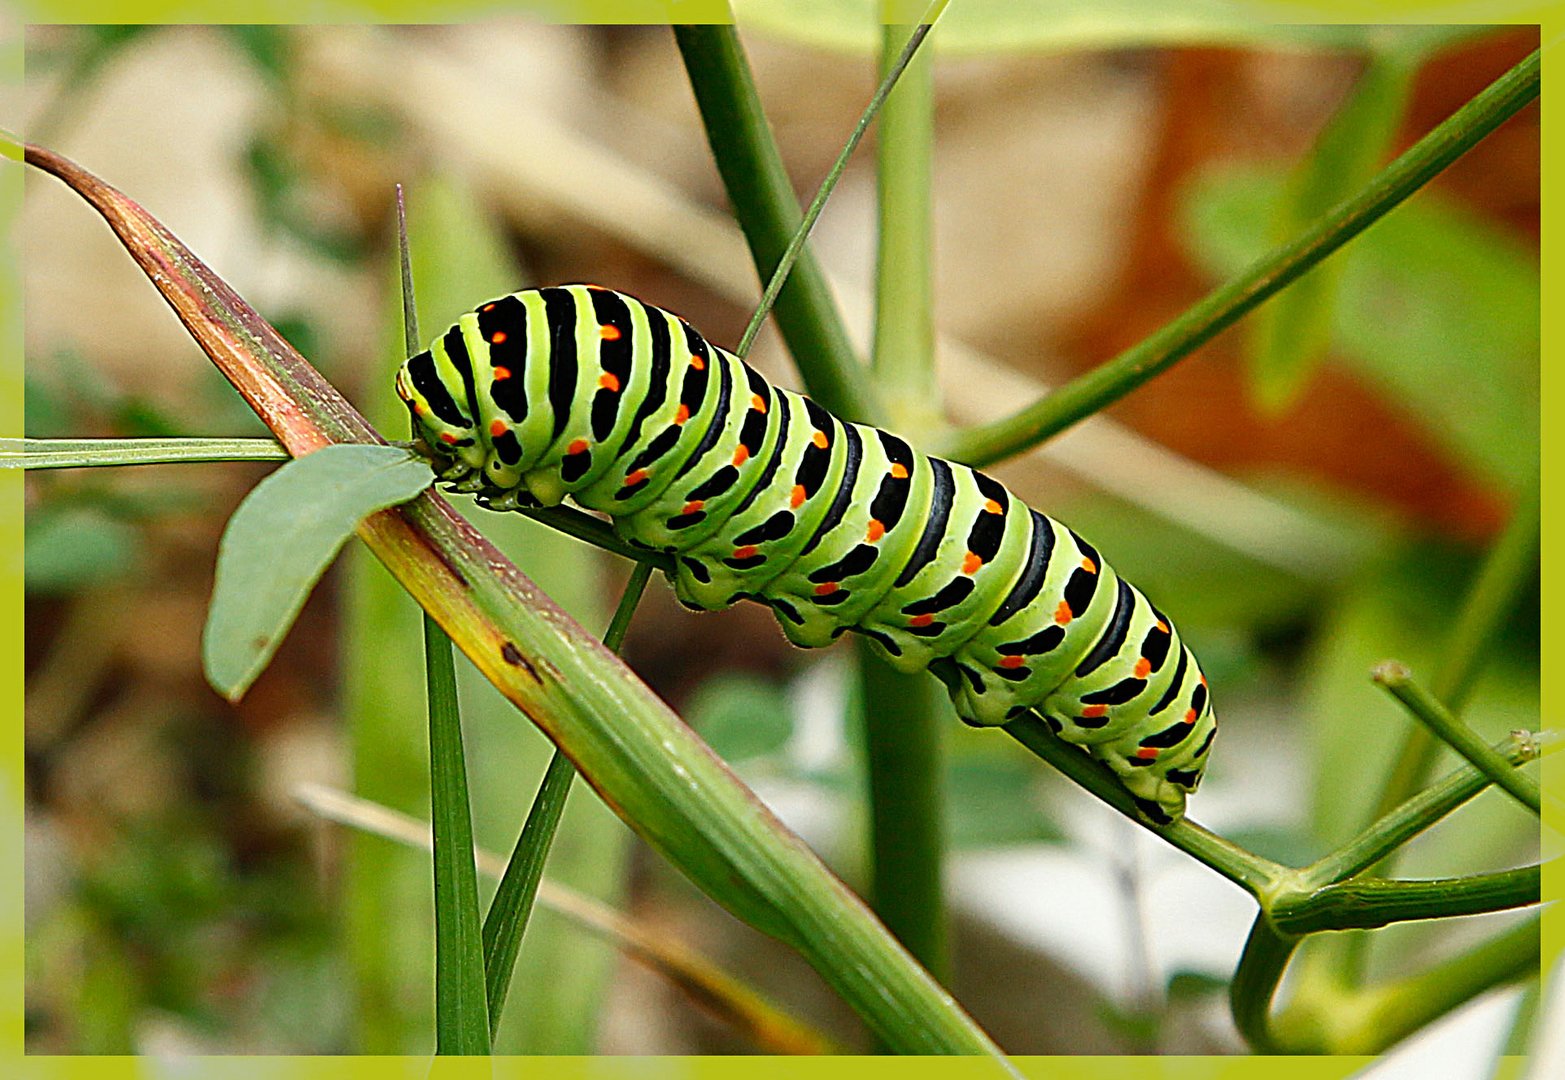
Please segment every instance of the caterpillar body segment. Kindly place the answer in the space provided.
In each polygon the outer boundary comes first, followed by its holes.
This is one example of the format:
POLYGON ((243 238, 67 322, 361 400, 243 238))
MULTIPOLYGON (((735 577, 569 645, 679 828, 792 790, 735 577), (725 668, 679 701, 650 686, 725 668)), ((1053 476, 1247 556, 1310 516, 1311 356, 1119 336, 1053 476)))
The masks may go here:
POLYGON ((958 714, 971 725, 993 726, 1035 709, 1057 734, 1106 763, 1155 823, 1177 820, 1201 778, 1216 727, 1205 679, 1171 622, 1068 527, 1026 506, 983 472, 920 453, 889 431, 842 421, 802 395, 771 386, 737 356, 710 344, 680 317, 611 289, 575 285, 516 292, 471 311, 397 371, 396 388, 441 464, 441 480, 496 510, 555 504, 568 496, 587 509, 604 512, 628 543, 673 554, 675 594, 688 607, 712 611, 746 598, 770 605, 790 642, 821 647, 850 629, 864 634, 900 670, 932 669, 948 687, 958 714))

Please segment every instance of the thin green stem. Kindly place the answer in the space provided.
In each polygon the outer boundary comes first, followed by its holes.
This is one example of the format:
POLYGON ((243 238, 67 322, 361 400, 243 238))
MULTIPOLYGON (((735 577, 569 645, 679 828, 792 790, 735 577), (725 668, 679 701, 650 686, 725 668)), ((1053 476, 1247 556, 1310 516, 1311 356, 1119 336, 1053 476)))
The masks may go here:
MULTIPOLYGON (((1516 606, 1521 592, 1536 573, 1540 518, 1540 487, 1535 476, 1520 488, 1518 498, 1504 533, 1491 548, 1455 622, 1432 686, 1434 696, 1454 713, 1460 713, 1485 659, 1490 655, 1493 639, 1516 606)), ((1401 802, 1424 784, 1435 763, 1440 744, 1424 726, 1410 726, 1376 811, 1377 817, 1401 802)))
MULTIPOLYGON (((872 873, 871 902, 887 927, 942 982, 950 973, 947 916, 943 885, 946 842, 943 737, 948 714, 936 683, 924 674, 899 674, 861 640, 857 652, 864 710, 864 763, 867 785, 872 873)), ((944 2, 935 3, 919 27, 885 25, 881 58, 882 88, 861 122, 859 133, 883 98, 878 134, 879 225, 875 328, 871 371, 892 408, 891 421, 905 430, 917 430, 907 405, 915 400, 933 416, 939 413, 934 395, 929 151, 932 144, 932 85, 929 53, 911 58, 944 2), (901 74, 897 91, 886 100, 884 93, 901 74)), ((882 3, 883 18, 891 5, 882 3)))
MULTIPOLYGON (((482 930, 491 1038, 497 1030, 525 929, 532 910, 554 835, 557 831, 576 772, 567 755, 555 749, 485 918, 482 930)), ((610 650, 617 654, 654 568, 646 563, 636 563, 603 640, 610 650)))
POLYGON ((1300 935, 1326 931, 1375 928, 1398 922, 1487 913, 1539 903, 1541 898, 1541 867, 1533 866, 1455 878, 1420 880, 1357 879, 1328 886, 1312 892, 1280 897, 1268 907, 1271 921, 1279 931, 1300 935))
MULTIPOLYGON (((803 223, 795 195, 757 95, 749 66, 733 25, 694 25, 673 27, 675 36, 729 202, 746 238, 761 281, 770 281, 803 223)), ((806 246, 799 250, 795 264, 775 299, 776 321, 814 399, 843 419, 875 423, 881 414, 820 267, 806 246)))
POLYGON ((1003 730, 1078 785, 1125 816, 1229 879, 1258 898, 1269 892, 1294 871, 1257 855, 1185 818, 1169 826, 1151 826, 1137 812, 1129 792, 1107 768, 1076 747, 1056 737, 1036 715, 1030 713, 1004 725, 1003 730))
POLYGON ((1541 816, 1540 790, 1535 780, 1515 769, 1505 757, 1484 743, 1480 736, 1443 706, 1436 697, 1416 682, 1406 666, 1396 661, 1385 661, 1376 668, 1373 678, 1399 701, 1436 736, 1450 746, 1535 815, 1541 816))
POLYGON ((772 272, 761 300, 742 336, 736 351, 740 357, 746 356, 766 316, 772 308, 826 203, 854 152, 880 109, 949 0, 934 0, 920 25, 914 28, 900 52, 884 72, 881 82, 805 211, 801 222, 772 272))
POLYGON ((229 461, 284 461, 290 458, 288 451, 272 438, 226 438, 176 437, 160 438, 48 439, 0 437, 0 468, 43 469, 89 467, 106 467, 177 463, 229 461))
POLYGON ((1537 96, 1540 82, 1540 53, 1534 52, 1481 92, 1382 171, 1354 197, 1342 203, 1295 240, 1272 251, 1233 280, 1213 291, 1182 315, 1135 346, 1011 416, 957 434, 944 449, 949 456, 978 466, 996 461, 1029 448, 1108 406, 1188 355, 1303 274, 1398 205, 1537 96))
POLYGON ((909 951, 942 983, 951 973, 944 891, 945 807, 943 748, 944 713, 939 686, 923 674, 904 676, 871 652, 867 641, 858 641, 859 670, 864 702, 864 742, 872 865, 871 903, 875 911, 909 951))
MULTIPOLYGON (((1353 839, 1300 872, 1305 881, 1316 887, 1344 880, 1372 866, 1478 794, 1492 783, 1489 776, 1470 766, 1464 765, 1388 812, 1353 839)), ((1530 735, 1514 733, 1495 745, 1495 751, 1514 766, 1559 749, 1562 743, 1557 732, 1546 731, 1530 735)))
POLYGON ((1229 990, 1230 1008, 1236 1027, 1254 1052, 1265 1054, 1282 1052, 1271 1026, 1270 1005, 1291 958, 1301 938, 1276 931, 1263 912, 1258 913, 1244 947, 1229 990))

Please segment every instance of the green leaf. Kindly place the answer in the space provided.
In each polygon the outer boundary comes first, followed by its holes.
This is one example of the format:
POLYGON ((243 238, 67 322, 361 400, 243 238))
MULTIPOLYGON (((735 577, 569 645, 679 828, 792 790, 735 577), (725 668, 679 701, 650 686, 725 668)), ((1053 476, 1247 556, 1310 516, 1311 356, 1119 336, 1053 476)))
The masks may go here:
POLYGON ((203 636, 203 663, 209 683, 231 700, 237 700, 265 667, 317 580, 359 522, 370 513, 410 500, 431 484, 434 475, 425 462, 407 451, 386 445, 332 445, 286 464, 257 485, 231 517, 220 544, 212 600, 203 636))
MULTIPOLYGON (((1283 46, 1322 49, 1363 48, 1374 38, 1413 37, 1417 29, 1342 25, 1298 25, 1269 21, 1278 17, 1274 7, 1241 5, 1221 0, 1189 0, 1175 5, 1155 0, 963 0, 952 5, 930 43, 945 54, 976 54, 1134 48, 1163 45, 1283 46)), ((877 0, 732 0, 735 17, 741 27, 826 49, 869 55, 879 47, 877 0)), ((917 2, 907 4, 907 19, 916 18, 921 8, 917 2)))

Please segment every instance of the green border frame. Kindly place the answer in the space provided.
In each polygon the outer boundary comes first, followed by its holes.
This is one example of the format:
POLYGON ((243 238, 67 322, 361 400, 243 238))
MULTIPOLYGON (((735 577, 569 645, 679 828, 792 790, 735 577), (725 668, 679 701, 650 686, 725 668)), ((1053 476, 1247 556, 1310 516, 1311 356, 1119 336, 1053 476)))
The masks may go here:
MULTIPOLYGON (((0 655, 7 694, 3 717, 10 735, 0 753, 0 875, 8 884, 0 890, 0 1059, 14 1062, 20 1076, 31 1078, 206 1076, 244 1078, 288 1075, 306 1077, 511 1077, 539 1067, 528 1059, 233 1057, 162 1061, 132 1058, 24 1056, 23 938, 23 485, 20 471, 0 471, 0 655)), ((456 22, 505 13, 559 22, 647 24, 730 21, 725 0, 529 0, 508 4, 490 0, 438 4, 372 0, 304 0, 220 5, 209 0, 84 0, 57 3, 0 1, 0 102, 18 102, 22 75, 23 26, 33 22, 456 22)), ((1565 35, 1565 2, 1540 3, 1304 0, 1289 3, 1249 2, 1231 6, 1260 20, 1295 23, 1372 22, 1529 24, 1541 26, 1545 88, 1565 69, 1565 54, 1553 50, 1565 35)), ((1373 1058, 1177 1057, 1061 1057, 1016 1059, 1026 1074, 1063 1080, 1117 1078, 1317 1080, 1352 1075, 1373 1058)), ((21 259, 14 227, 22 197, 22 165, 10 160, 0 170, 0 435, 22 434, 22 340, 21 259)), ((613 1080, 649 1077, 717 1079, 793 1075, 801 1065, 790 1058, 549 1058, 550 1077, 613 1080)), ((975 1059, 842 1058, 810 1060, 811 1076, 879 1076, 939 1080, 991 1074, 992 1066, 975 1059)), ((1541 305, 1540 411, 1559 418, 1565 398, 1558 370, 1565 310, 1541 305)), ((1565 449, 1565 432, 1541 424, 1543 539, 1563 534, 1555 470, 1565 449)), ((1565 826, 1565 754, 1542 760, 1544 788, 1556 796, 1544 805, 1545 856, 1558 853, 1565 826)), ((1560 294, 1562 225, 1554 199, 1541 207, 1541 296, 1560 294)), ((1560 909, 1549 906, 1541 918, 1546 996, 1556 994, 1565 926, 1560 909)), ((1541 111, 1541 186, 1560 181, 1565 152, 1557 110, 1541 111)), ((1540 714, 1557 727, 1562 721, 1562 681, 1545 662, 1540 714)), ((1544 611, 1565 609, 1565 588, 1547 559, 1541 572, 1544 611)), ((1561 898, 1565 869, 1557 859, 1544 865, 1544 900, 1561 898)), ((1562 658, 1561 633, 1551 620, 1542 621, 1542 657, 1562 658)), ((1519 1077, 1525 1059, 1509 1058, 1496 1076, 1519 1077)))

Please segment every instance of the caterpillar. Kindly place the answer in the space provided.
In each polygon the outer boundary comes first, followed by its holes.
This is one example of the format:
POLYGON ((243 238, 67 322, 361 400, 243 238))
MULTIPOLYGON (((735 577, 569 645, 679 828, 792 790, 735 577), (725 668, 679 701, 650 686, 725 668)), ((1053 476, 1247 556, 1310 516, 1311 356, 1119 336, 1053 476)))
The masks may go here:
POLYGON ((688 608, 714 611, 746 598, 770 605, 788 639, 801 647, 822 647, 850 629, 861 633, 899 671, 932 670, 947 687, 959 716, 973 726, 996 726, 1034 709, 1056 734, 1108 765, 1149 821, 1176 822, 1199 783, 1216 729, 1207 682, 1171 622, 1068 527, 1030 508, 981 471, 921 453, 887 430, 840 420, 805 396, 772 386, 740 358, 709 343, 683 318, 627 295, 591 284, 518 291, 470 311, 398 370, 395 385, 448 490, 468 492, 494 511, 557 504, 568 494, 583 508, 604 513, 629 545, 672 554, 675 595, 688 608))

